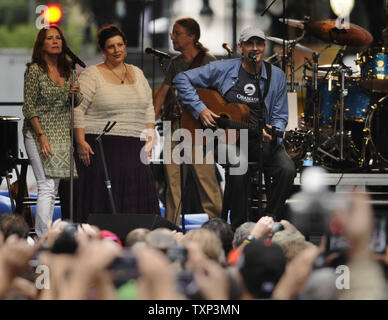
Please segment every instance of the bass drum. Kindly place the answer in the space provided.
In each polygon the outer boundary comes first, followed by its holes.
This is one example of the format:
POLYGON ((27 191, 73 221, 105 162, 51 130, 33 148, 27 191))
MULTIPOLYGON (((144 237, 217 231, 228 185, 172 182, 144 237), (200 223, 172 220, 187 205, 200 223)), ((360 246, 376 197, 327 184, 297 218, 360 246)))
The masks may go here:
MULTIPOLYGON (((319 100, 319 104, 320 110, 319 114, 320 118, 320 127, 325 128, 333 128, 336 124, 339 129, 340 112, 339 108, 340 92, 340 84, 338 77, 334 77, 329 85, 328 79, 318 78, 319 100)), ((360 77, 345 77, 345 89, 347 90, 347 94, 344 99, 344 120, 347 121, 364 122, 369 112, 370 99, 365 90, 360 87, 360 77)), ((306 106, 304 111, 306 123, 313 123, 313 111, 314 107, 313 102, 313 98, 312 81, 310 77, 307 77, 306 90, 306 106)))
POLYGON ((378 92, 383 93, 388 92, 388 48, 382 47, 372 47, 374 48, 369 48, 361 54, 361 56, 357 63, 360 64, 361 74, 362 81, 361 84, 366 90, 373 92, 378 92))
POLYGON ((376 109, 372 110, 367 119, 365 131, 370 133, 370 140, 372 144, 374 151, 378 158, 388 165, 388 125, 387 127, 388 119, 388 95, 381 99, 376 109))

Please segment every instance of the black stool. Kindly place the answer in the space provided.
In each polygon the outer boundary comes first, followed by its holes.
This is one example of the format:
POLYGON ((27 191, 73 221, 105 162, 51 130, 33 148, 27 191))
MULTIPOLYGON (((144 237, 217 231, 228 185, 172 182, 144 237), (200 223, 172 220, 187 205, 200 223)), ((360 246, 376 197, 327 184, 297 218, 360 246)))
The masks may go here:
MULTIPOLYGON (((247 214, 246 221, 253 221, 255 222, 259 219, 264 215, 264 211, 266 204, 266 190, 270 181, 266 181, 261 184, 262 187, 260 188, 260 178, 262 182, 263 182, 263 174, 260 174, 259 166, 259 162, 248 162, 248 185, 240 187, 248 187, 248 198, 246 199, 248 202, 248 210, 247 214)), ((221 218, 227 221, 228 216, 228 212, 230 208, 230 204, 231 196, 229 188, 229 173, 230 165, 222 165, 225 170, 225 187, 224 192, 222 209, 221 218)))

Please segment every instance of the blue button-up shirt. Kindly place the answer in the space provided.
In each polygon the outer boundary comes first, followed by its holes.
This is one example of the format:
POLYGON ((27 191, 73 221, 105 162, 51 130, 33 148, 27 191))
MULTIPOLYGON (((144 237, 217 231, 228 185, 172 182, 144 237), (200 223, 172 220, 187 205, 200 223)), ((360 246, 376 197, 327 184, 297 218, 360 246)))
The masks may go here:
MULTIPOLYGON (((212 88, 220 92, 222 96, 235 85, 238 80, 238 74, 242 64, 242 59, 238 58, 236 59, 222 60, 212 62, 204 66, 186 71, 178 74, 173 80, 182 101, 190 110, 195 118, 199 119, 199 113, 207 107, 200 99, 195 89, 198 88, 212 88)), ((265 104, 267 109, 266 116, 266 123, 276 127, 284 132, 287 125, 288 119, 288 107, 286 77, 285 73, 278 67, 271 65, 272 69, 271 74, 271 79, 268 93, 265 99, 265 104)), ((267 75, 266 69, 263 64, 261 69, 260 86, 262 94, 264 92, 264 86, 267 75)))

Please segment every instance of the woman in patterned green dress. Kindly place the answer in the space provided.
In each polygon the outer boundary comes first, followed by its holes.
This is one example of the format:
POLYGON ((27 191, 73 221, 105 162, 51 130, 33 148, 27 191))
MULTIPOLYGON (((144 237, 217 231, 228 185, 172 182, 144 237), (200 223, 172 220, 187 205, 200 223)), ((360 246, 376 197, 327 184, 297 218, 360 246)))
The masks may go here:
POLYGON ((25 118, 23 128, 25 147, 37 182, 38 194, 35 222, 35 230, 39 238, 47 232, 47 226, 52 218, 59 181, 61 179, 70 177, 70 120, 71 94, 75 94, 77 106, 82 100, 78 83, 71 84, 71 62, 66 58, 65 51, 67 44, 62 32, 56 25, 39 30, 34 46, 32 60, 27 66, 24 78, 24 98, 23 113, 25 118))

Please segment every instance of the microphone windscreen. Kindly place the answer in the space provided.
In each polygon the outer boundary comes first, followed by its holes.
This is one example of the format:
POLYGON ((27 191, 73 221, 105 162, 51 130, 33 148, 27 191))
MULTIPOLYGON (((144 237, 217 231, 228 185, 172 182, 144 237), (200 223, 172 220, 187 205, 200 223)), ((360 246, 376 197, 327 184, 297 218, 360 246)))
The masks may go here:
POLYGON ((255 59, 256 57, 256 53, 252 51, 248 53, 248 57, 251 59, 255 59))

